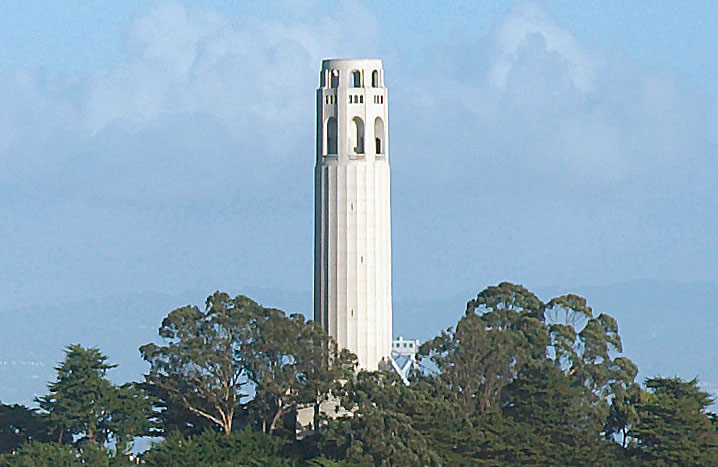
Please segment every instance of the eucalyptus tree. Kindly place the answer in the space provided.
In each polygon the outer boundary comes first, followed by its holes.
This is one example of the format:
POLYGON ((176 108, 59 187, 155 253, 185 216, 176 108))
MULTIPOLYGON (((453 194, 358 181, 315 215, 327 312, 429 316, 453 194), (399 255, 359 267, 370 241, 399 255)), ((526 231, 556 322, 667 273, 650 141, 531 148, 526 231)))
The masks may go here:
MULTIPOLYGON (((165 345, 147 344, 140 348, 141 355, 151 365, 145 384, 150 392, 161 397, 164 409, 160 416, 165 421, 173 418, 170 414, 183 410, 194 416, 193 426, 201 425, 197 420, 206 420, 226 434, 230 434, 239 415, 244 414, 264 431, 274 433, 283 417, 303 405, 318 405, 337 383, 353 372, 356 358, 346 352, 339 352, 335 343, 316 323, 306 321, 302 315, 287 316, 281 310, 263 307, 246 296, 231 297, 225 293, 217 292, 207 299, 204 312, 195 306, 186 306, 170 312, 158 331, 165 345)), ((177 426, 180 417, 174 415, 173 423, 177 426)))
POLYGON ((175 309, 164 318, 159 329, 159 336, 165 341, 165 345, 147 344, 139 348, 141 355, 150 365, 150 370, 145 377, 145 384, 154 394, 163 396, 162 403, 167 411, 173 411, 178 405, 198 418, 209 420, 227 435, 231 433, 236 414, 242 403, 242 398, 249 395, 244 389, 249 382, 247 372, 249 354, 248 347, 255 337, 256 318, 264 309, 258 304, 245 296, 229 297, 226 293, 216 292, 207 298, 204 311, 190 305, 175 309))
POLYGON ((622 398, 633 384, 638 371, 637 366, 628 358, 619 356, 623 349, 616 320, 608 314, 602 313, 596 316, 584 297, 570 294, 551 299, 545 306, 544 319, 549 331, 551 342, 547 350, 547 354, 557 368, 588 389, 597 397, 605 402, 609 402, 617 397, 622 398))
POLYGON ((315 426, 319 426, 320 404, 332 391, 336 392, 341 386, 342 382, 352 377, 356 363, 356 357, 351 352, 344 350, 340 352, 335 342, 318 324, 307 320, 300 314, 293 314, 287 317, 282 311, 266 308, 257 318, 255 330, 257 334, 250 346, 251 357, 247 361, 248 374, 256 388, 254 406, 259 408, 262 418, 262 429, 269 434, 274 433, 282 417, 297 410, 300 406, 310 405, 314 407, 315 426))
POLYGON ((419 354, 429 357, 439 370, 434 380, 446 390, 446 395, 459 401, 469 413, 479 415, 499 411, 499 401, 503 388, 512 381, 521 367, 530 361, 543 358, 546 347, 549 343, 549 335, 542 321, 544 305, 535 295, 520 285, 502 283, 497 286, 488 288, 478 294, 477 298, 468 302, 465 315, 458 322, 455 329, 450 328, 420 347, 419 354))
POLYGON ((571 294, 555 298, 545 303, 523 286, 504 282, 496 286, 489 286, 467 304, 466 312, 454 329, 450 328, 420 348, 420 353, 430 358, 439 370, 436 379, 446 390, 449 396, 457 399, 469 410, 480 415, 497 410, 503 389, 529 364, 536 365, 548 360, 558 369, 606 403, 616 397, 621 397, 632 384, 638 369, 629 359, 616 355, 623 351, 616 321, 606 313, 595 316, 583 297, 571 294))

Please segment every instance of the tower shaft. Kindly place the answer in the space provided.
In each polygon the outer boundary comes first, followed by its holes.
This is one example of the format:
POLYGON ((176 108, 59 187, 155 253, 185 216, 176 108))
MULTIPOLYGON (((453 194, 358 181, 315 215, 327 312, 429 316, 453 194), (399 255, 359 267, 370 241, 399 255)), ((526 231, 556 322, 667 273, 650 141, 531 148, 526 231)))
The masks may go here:
POLYGON ((392 329, 390 183, 387 137, 388 131, 386 90, 383 86, 383 72, 380 60, 327 60, 322 63, 321 83, 317 93, 317 150, 315 174, 315 261, 314 308, 315 318, 340 346, 356 353, 361 368, 375 370, 382 359, 390 357, 392 329))

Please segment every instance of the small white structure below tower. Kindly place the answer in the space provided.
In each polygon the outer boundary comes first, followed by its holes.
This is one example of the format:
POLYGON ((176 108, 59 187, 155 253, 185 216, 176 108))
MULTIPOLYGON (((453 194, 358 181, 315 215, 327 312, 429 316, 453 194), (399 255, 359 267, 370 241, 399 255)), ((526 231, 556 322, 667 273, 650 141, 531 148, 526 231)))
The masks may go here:
POLYGON ((388 156, 388 130, 387 97, 381 60, 344 59, 323 61, 317 93, 317 127, 315 181, 315 252, 314 317, 342 348, 346 348, 357 354, 360 368, 376 371, 381 360, 390 361, 392 340, 390 175, 388 156))
POLYGON ((409 378, 413 372, 418 370, 418 364, 417 355, 420 344, 420 340, 406 340, 401 336, 392 342, 391 366, 397 372, 405 384, 409 385, 409 378))

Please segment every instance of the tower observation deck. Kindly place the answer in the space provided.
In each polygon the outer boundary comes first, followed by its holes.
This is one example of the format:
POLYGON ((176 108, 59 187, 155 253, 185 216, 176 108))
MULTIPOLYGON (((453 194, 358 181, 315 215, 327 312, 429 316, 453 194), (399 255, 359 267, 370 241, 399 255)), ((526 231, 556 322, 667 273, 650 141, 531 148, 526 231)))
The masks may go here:
POLYGON ((389 361, 392 349, 391 230, 387 96, 381 59, 340 59, 322 61, 317 99, 315 191, 314 312, 315 318, 342 348, 346 348, 357 354, 360 368, 375 370, 383 359, 389 361))

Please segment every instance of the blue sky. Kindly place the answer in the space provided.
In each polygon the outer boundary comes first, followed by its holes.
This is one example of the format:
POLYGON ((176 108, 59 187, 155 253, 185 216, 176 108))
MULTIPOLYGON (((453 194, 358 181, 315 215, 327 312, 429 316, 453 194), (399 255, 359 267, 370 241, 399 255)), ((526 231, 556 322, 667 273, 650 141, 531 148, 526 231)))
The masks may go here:
POLYGON ((530 287, 599 285, 639 279, 671 281, 718 281, 717 96, 718 6, 711 2, 451 2, 326 2, 127 2, 5 2, 0 9, 0 306, 31 300, 49 302, 136 292, 224 289, 234 294, 253 286, 305 292, 312 288, 314 96, 322 57, 376 57, 384 59, 390 106, 395 296, 439 298, 508 279, 530 287))

